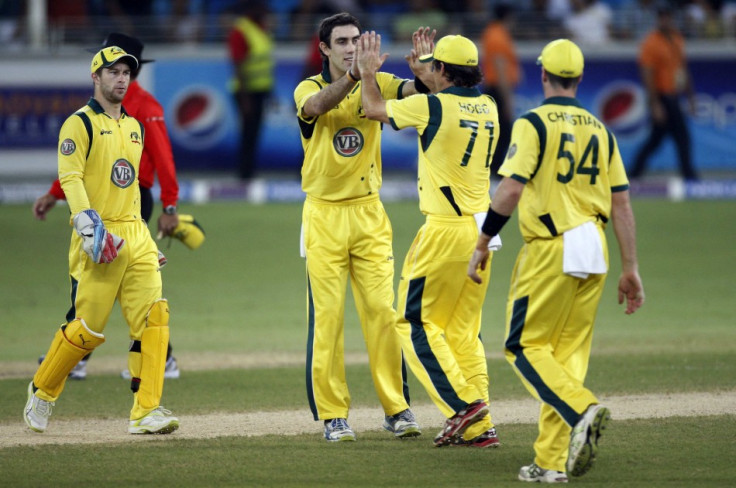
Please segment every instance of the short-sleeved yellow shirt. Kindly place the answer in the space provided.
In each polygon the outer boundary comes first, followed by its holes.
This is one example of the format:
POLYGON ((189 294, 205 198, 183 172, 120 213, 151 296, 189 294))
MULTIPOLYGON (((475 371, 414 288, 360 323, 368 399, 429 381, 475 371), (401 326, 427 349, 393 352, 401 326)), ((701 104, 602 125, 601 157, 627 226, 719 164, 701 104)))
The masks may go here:
MULTIPOLYGON (((336 107, 317 117, 304 117, 302 111, 308 99, 331 83, 329 72, 323 70, 323 74, 304 79, 296 88, 294 94, 304 153, 304 160, 301 172, 303 191, 311 196, 330 201, 348 200, 377 194, 382 184, 382 164, 380 148, 382 124, 366 118, 362 107, 361 94, 362 82, 358 82, 348 94, 336 107)), ((388 73, 378 72, 375 76, 384 99, 400 98, 405 81, 388 73)))
POLYGON ((420 209, 424 214, 441 215, 470 215, 487 210, 490 203, 489 191, 490 183, 490 164, 498 139, 498 113, 495 101, 487 95, 483 95, 475 88, 450 87, 434 95, 415 95, 402 100, 387 101, 386 109, 392 125, 396 129, 415 127, 419 135, 418 191, 420 200, 420 209))
POLYGON ((499 172, 503 176, 513 178, 526 184, 519 205, 519 218, 522 235, 526 241, 536 238, 551 238, 588 221, 608 222, 611 211, 611 192, 628 190, 628 181, 615 137, 599 120, 582 107, 575 98, 553 97, 546 100, 543 104, 520 117, 513 126, 509 150, 499 172))

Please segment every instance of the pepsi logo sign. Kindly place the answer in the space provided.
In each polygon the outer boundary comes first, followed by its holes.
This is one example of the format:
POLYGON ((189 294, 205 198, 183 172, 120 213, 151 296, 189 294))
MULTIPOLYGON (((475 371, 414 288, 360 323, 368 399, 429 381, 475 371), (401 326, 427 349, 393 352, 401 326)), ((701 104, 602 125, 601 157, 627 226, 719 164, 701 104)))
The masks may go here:
POLYGON ((135 169, 131 163, 124 159, 117 159, 113 165, 111 175, 111 180, 113 184, 121 188, 128 188, 135 180, 135 169))
POLYGON ((630 81, 619 80, 602 87, 598 94, 595 104, 596 109, 602 122, 619 137, 630 137, 635 135, 646 126, 647 118, 646 98, 643 90, 639 85, 630 81))
POLYGON ((194 150, 206 150, 220 143, 227 130, 226 105, 220 93, 210 87, 202 85, 191 85, 184 88, 173 97, 171 116, 173 121, 171 125, 172 135, 181 146, 194 150))
POLYGON ((333 138, 333 145, 338 154, 347 157, 351 157, 357 155, 362 149, 364 143, 364 139, 362 133, 356 129, 349 126, 338 131, 333 138))

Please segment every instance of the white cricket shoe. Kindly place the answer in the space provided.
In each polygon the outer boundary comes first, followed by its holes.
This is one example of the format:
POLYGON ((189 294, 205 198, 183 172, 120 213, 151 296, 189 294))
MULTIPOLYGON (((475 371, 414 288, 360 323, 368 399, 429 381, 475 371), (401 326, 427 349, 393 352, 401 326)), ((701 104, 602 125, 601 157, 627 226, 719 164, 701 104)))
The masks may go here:
POLYGON ((46 401, 36 396, 33 390, 33 382, 31 381, 28 387, 28 397, 26 405, 24 409, 24 419, 30 429, 36 432, 43 432, 46 430, 48 423, 48 419, 52 413, 52 408, 56 403, 46 401))
POLYGON ((324 436, 326 440, 332 442, 355 441, 356 437, 353 431, 349 426, 345 418, 336 418, 324 421, 324 436))
POLYGON ((175 431, 179 428, 179 419, 173 416, 171 411, 160 406, 140 419, 134 420, 130 420, 128 430, 132 434, 168 434, 175 431))
POLYGON ((530 465, 521 467, 518 477, 519 481, 547 483, 568 483, 568 476, 563 472, 552 470, 545 470, 534 463, 530 465))
POLYGON ((566 466, 568 472, 573 476, 582 476, 591 468, 595 460, 598 450, 598 439, 612 417, 608 408, 598 404, 594 404, 589 406, 583 415, 571 431, 568 458, 566 466))

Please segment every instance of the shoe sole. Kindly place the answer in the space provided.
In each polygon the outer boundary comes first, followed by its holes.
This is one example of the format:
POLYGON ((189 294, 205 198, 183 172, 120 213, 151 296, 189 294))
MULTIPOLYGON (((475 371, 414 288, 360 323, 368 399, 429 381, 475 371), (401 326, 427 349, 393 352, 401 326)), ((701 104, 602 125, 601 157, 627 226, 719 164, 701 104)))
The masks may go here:
POLYGON ((477 409, 477 411, 463 419, 464 420, 452 430, 446 433, 442 432, 441 437, 435 437, 434 442, 436 447, 442 447, 450 444, 454 438, 460 436, 472 425, 476 423, 489 414, 489 408, 487 404, 483 404, 483 406, 477 409))
POLYGON ((167 434, 171 433, 175 431, 179 428, 179 420, 173 421, 166 425, 156 430, 152 430, 147 427, 129 427, 128 432, 131 434, 139 435, 140 434, 167 434))
POLYGON ((606 429, 611 418, 609 409, 605 407, 601 407, 596 413, 589 427, 590 431, 586 438, 586 441, 574 462, 570 474, 577 477, 584 475, 590 470, 594 463, 598 452, 598 440, 602 433, 602 431, 606 429))
POLYGON ((333 439, 325 437, 325 439, 329 442, 352 442, 356 441, 356 437, 353 435, 345 435, 341 437, 336 439, 333 439))

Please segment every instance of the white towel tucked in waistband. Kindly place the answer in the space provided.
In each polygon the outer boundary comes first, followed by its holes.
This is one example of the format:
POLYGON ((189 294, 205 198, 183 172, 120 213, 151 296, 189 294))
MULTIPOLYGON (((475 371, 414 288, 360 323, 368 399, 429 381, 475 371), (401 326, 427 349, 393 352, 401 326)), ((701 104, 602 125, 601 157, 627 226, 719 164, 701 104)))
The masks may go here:
POLYGON ((595 223, 589 221, 563 233, 564 250, 563 253, 563 272, 572 276, 583 279, 587 278, 589 274, 603 274, 607 272, 607 266, 605 260, 601 238, 595 223))
MULTIPOLYGON (((491 238, 488 245, 488 249, 491 251, 499 251, 502 247, 502 242, 500 236, 496 235, 491 238)), ((480 233, 487 214, 487 212, 482 212, 474 214, 474 216, 479 232, 480 233)))

